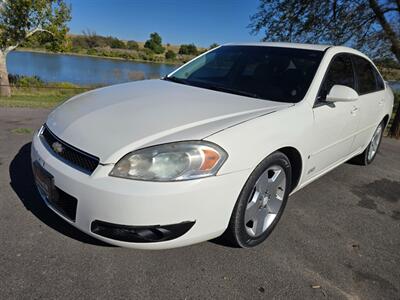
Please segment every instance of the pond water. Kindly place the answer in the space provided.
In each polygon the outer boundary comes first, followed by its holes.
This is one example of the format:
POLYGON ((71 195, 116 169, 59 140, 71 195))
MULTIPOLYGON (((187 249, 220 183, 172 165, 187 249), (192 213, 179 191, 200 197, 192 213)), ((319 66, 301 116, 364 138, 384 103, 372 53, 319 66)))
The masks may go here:
MULTIPOLYGON (((7 66, 10 74, 14 74, 30 76, 37 75, 42 79, 49 82, 70 82, 81 85, 107 85, 137 80, 155 78, 159 78, 168 74, 177 68, 177 65, 161 64, 129 61, 73 55, 53 54, 16 51, 10 53, 7 59, 7 66)), ((394 90, 400 91, 400 82, 393 82, 388 82, 394 90)))
POLYGON ((389 80, 389 84, 394 91, 400 91, 400 82, 390 81, 389 80))
POLYGON ((143 79, 159 78, 173 71, 178 66, 165 64, 147 63, 101 58, 89 57, 72 55, 52 54, 14 51, 10 53, 7 59, 7 66, 9 74, 14 74, 30 76, 36 75, 45 81, 50 82, 70 82, 81 85, 107 85, 143 79))

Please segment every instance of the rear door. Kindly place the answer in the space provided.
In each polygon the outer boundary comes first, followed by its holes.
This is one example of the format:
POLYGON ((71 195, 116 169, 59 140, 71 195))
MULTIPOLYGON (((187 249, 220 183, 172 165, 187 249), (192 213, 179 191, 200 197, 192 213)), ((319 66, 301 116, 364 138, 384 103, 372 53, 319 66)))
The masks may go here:
POLYGON ((359 114, 358 101, 326 103, 326 97, 330 90, 335 85, 343 85, 355 89, 355 76, 350 55, 341 53, 335 56, 332 60, 323 81, 315 104, 313 110, 314 115, 313 138, 313 153, 310 155, 307 173, 306 177, 310 178, 320 173, 342 159, 349 155, 353 150, 353 144, 359 125, 359 114))
POLYGON ((360 122, 359 129, 354 144, 359 150, 363 150, 368 144, 374 131, 380 122, 381 122, 384 108, 384 90, 385 86, 382 78, 374 66, 366 59, 356 55, 352 55, 352 58, 356 75, 356 90, 359 94, 360 122))

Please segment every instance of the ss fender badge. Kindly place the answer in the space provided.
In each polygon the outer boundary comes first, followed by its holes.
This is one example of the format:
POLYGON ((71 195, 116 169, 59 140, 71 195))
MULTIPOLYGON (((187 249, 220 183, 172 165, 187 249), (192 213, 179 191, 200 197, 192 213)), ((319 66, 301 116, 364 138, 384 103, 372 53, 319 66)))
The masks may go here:
POLYGON ((307 174, 309 174, 315 171, 316 167, 312 167, 312 168, 308 170, 307 174))

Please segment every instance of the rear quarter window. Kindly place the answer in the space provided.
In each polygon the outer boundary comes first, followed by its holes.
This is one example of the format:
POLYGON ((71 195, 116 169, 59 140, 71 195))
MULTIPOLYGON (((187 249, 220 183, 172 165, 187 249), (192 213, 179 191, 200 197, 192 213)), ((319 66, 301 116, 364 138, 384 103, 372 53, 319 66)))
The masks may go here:
POLYGON ((381 76, 378 71, 374 68, 374 71, 376 79, 377 89, 380 90, 386 89, 385 88, 385 84, 381 76))
POLYGON ((358 56, 353 56, 355 71, 357 79, 357 84, 356 88, 357 92, 361 95, 375 92, 376 91, 381 90, 377 81, 377 72, 370 62, 363 58, 358 56))

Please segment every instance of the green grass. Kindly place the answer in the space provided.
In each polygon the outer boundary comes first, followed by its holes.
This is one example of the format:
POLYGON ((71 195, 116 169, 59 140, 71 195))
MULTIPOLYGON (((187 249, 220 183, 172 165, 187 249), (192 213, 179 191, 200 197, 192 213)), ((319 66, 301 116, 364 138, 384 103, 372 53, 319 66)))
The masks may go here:
POLYGON ((29 128, 14 128, 16 129, 12 129, 11 132, 15 134, 31 134, 33 133, 33 129, 29 128))
POLYGON ((52 108, 63 102, 68 99, 75 95, 83 92, 90 89, 72 88, 63 89, 61 88, 54 89, 42 88, 13 88, 11 97, 0 97, 0 107, 17 107, 40 108, 52 108))

